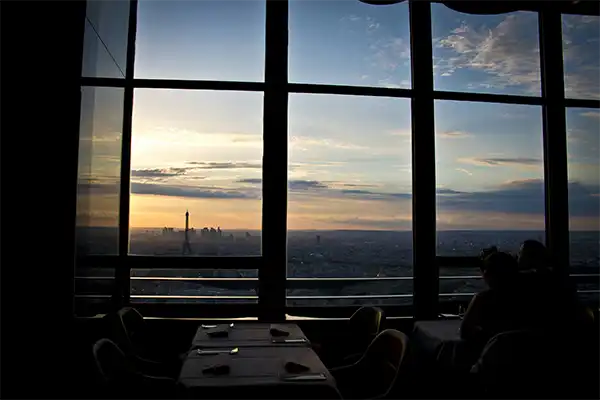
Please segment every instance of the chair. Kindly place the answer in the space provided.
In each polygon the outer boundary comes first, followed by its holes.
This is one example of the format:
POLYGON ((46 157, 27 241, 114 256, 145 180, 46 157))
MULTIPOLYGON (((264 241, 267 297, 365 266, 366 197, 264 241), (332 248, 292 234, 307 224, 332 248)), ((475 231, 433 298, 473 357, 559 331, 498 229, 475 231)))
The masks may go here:
POLYGON ((351 317, 348 323, 347 329, 343 333, 343 338, 337 338, 338 345, 320 349, 319 354, 328 367, 335 367, 353 364, 361 358, 365 351, 372 341, 380 332, 385 320, 385 316, 383 310, 378 307, 367 306, 363 306, 356 311, 351 317))
POLYGON ((488 397, 521 398, 544 397, 544 398, 555 397, 563 388, 559 385, 563 383, 562 375, 565 367, 569 369, 566 343, 557 335, 553 335, 539 330, 517 330, 499 333, 489 340, 485 346, 478 360, 471 369, 474 384, 481 390, 481 394, 488 397))
POLYGON ((336 368, 330 370, 337 382, 339 390, 344 398, 363 399, 398 398, 397 389, 399 385, 399 376, 404 373, 409 358, 409 338, 403 333, 393 329, 387 329, 379 334, 371 343, 361 358, 355 364, 336 368))
POLYGON ((166 360, 159 360, 149 351, 144 339, 145 325, 143 316, 134 308, 130 307, 126 307, 121 309, 113 316, 109 318, 111 336, 118 346, 122 350, 133 365, 139 370, 152 375, 161 375, 175 378, 179 374, 183 360, 183 355, 174 356, 166 360))
POLYGON ((135 366, 131 364, 127 357, 116 344, 109 339, 104 338, 97 341, 93 348, 93 354, 98 374, 102 383, 103 397, 126 398, 171 398, 177 394, 177 385, 175 380, 167 377, 146 375, 136 370, 135 366))

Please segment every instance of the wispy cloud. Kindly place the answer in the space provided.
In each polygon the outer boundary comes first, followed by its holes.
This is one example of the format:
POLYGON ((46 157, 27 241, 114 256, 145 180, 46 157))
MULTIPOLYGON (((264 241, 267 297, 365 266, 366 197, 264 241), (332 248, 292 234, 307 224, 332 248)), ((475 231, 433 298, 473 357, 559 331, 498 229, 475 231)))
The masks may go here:
POLYGON ((588 111, 580 114, 580 116, 587 117, 587 118, 600 119, 600 111, 588 111))
POLYGON ((461 131, 445 131, 447 132, 442 132, 438 134, 439 137, 443 139, 461 139, 470 137, 472 136, 468 133, 461 131))
POLYGON ((135 169, 131 171, 131 177, 150 178, 165 178, 179 176, 185 174, 187 170, 186 168, 168 168, 164 169, 135 169))
POLYGON ((519 166, 526 167, 537 166, 541 164, 542 160, 538 158, 516 157, 512 158, 508 157, 493 157, 491 158, 459 158, 457 161, 461 163, 469 164, 479 166, 493 167, 500 166, 519 166))
POLYGON ((600 17, 594 16, 568 15, 563 15, 563 39, 565 79, 565 93, 567 97, 572 98, 600 99, 600 65, 598 61, 598 44, 593 40, 598 38, 600 27, 600 17))
POLYGON ((438 41, 437 47, 451 52, 448 56, 438 57, 436 63, 436 68, 442 76, 448 76, 460 69, 470 69, 487 73, 487 79, 480 82, 471 82, 471 88, 492 88, 503 89, 510 86, 523 88, 525 92, 532 94, 540 94, 540 77, 539 50, 537 34, 537 18, 532 13, 520 13, 507 15, 504 20, 494 27, 475 27, 464 23, 449 34, 438 41))
POLYGON ((255 184, 260 184, 262 183, 262 179, 260 178, 248 178, 246 179, 241 179, 236 182, 240 183, 255 184))
POLYGON ((240 199, 257 198, 247 193, 245 193, 235 190, 230 190, 218 188, 204 188, 180 185, 166 185, 150 183, 138 183, 134 182, 131 186, 131 191, 133 194, 144 195, 151 195, 173 197, 200 198, 207 199, 240 199))
POLYGON ((328 138, 319 138, 303 136, 292 136, 290 139, 290 144, 294 149, 299 150, 307 150, 311 147, 320 147, 333 148, 347 150, 362 150, 366 149, 366 147, 354 143, 342 141, 336 139, 328 138))
POLYGON ((235 162, 199 162, 191 161, 186 164, 193 165, 195 169, 207 169, 205 170, 218 169, 261 169, 263 166, 259 163, 235 162))
POLYGON ((470 176, 474 175, 469 171, 463 168, 456 168, 456 171, 462 172, 470 176))

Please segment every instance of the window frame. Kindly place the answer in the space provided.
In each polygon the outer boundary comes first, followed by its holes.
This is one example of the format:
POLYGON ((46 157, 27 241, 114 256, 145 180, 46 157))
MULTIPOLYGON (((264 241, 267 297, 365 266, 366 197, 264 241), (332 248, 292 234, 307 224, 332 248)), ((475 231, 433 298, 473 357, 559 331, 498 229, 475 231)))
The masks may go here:
POLYGON ((284 320, 287 314, 321 317, 348 317, 358 306, 312 307, 287 307, 286 290, 290 285, 287 275, 287 246, 288 136, 280 133, 288 131, 288 99, 290 93, 324 94, 400 98, 411 99, 413 254, 413 306, 382 306, 389 315, 411 315, 418 319, 435 318, 446 305, 440 304, 439 269, 474 262, 473 257, 437 257, 436 252, 436 201, 434 101, 441 100, 531 105, 541 106, 543 118, 542 132, 544 157, 545 223, 546 243, 562 274, 567 278, 569 261, 569 228, 567 170, 566 109, 572 107, 600 109, 600 100, 565 99, 562 36, 562 16, 565 11, 553 6, 537 10, 540 52, 541 92, 539 97, 442 91, 434 89, 431 5, 437 1, 408 1, 409 11, 412 85, 409 89, 297 83, 290 83, 288 77, 289 0, 266 0, 265 69, 264 82, 246 82, 203 80, 143 79, 134 77, 135 45, 138 0, 130 0, 127 46, 127 64, 124 78, 81 77, 80 86, 124 88, 125 94, 122 136, 119 224, 119 254, 115 256, 85 256, 78 259, 77 267, 115 268, 115 292, 112 297, 115 307, 131 304, 130 287, 131 269, 141 264, 145 268, 164 268, 167 263, 178 269, 258 269, 258 304, 212 304, 202 307, 197 304, 134 304, 148 315, 206 317, 257 317, 262 320, 284 320), (132 118, 134 89, 166 89, 263 92, 262 252, 260 256, 236 257, 161 257, 129 255, 129 227, 132 118))

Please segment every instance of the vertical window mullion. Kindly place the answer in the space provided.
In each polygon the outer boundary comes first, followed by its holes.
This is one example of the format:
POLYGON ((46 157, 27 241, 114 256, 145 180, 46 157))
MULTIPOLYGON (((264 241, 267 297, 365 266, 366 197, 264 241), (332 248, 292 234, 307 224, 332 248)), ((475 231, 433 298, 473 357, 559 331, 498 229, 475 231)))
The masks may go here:
POLYGON ((562 273, 568 273, 569 257, 569 228, 567 150, 565 98, 564 81, 562 35, 562 15, 557 9, 550 7, 539 12, 540 50, 543 105, 543 133, 546 241, 556 267, 562 273))
POLYGON ((287 47, 288 43, 288 0, 266 0, 265 84, 263 119, 263 173, 262 220, 262 247, 263 263, 259 271, 259 317, 263 320, 281 320, 285 318, 287 253, 287 172, 288 150, 287 135, 288 97, 287 93, 288 69, 287 47))
POLYGON ((137 18, 138 0, 130 0, 126 64, 125 79, 123 121, 122 136, 121 169, 119 220, 119 262, 117 267, 116 278, 116 285, 121 297, 121 301, 125 304, 129 304, 130 298, 130 267, 127 261, 129 249, 129 223, 130 201, 130 178, 133 100, 134 91, 133 82, 134 76, 135 44, 137 24, 137 18))
POLYGON ((434 117, 433 78, 431 11, 431 4, 427 1, 414 1, 409 2, 411 46, 411 71, 413 95, 411 104, 412 142, 412 186, 413 234, 414 316, 418 319, 436 318, 437 314, 439 283, 438 285, 439 274, 435 260, 436 248, 436 207, 435 174, 435 140, 434 117))

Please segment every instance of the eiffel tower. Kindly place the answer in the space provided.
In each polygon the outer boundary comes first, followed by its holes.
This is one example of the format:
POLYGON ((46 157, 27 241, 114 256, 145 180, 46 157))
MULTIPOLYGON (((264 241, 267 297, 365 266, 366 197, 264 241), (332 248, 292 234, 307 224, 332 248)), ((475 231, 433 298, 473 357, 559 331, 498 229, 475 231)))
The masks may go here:
POLYGON ((188 254, 192 254, 192 251, 191 246, 189 240, 189 233, 188 235, 189 229, 189 212, 190 211, 186 210, 185 217, 185 235, 183 244, 182 249, 182 254, 184 255, 188 254))

